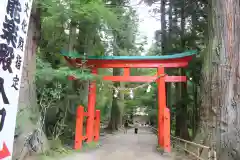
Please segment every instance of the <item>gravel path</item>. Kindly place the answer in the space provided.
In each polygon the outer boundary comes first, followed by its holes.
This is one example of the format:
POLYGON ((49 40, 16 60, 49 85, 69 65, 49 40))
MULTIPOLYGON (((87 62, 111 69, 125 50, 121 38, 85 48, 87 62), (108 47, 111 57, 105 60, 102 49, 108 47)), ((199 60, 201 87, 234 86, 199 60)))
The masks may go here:
POLYGON ((156 152, 156 149, 157 137, 148 130, 143 128, 141 128, 138 135, 134 134, 134 133, 133 129, 129 130, 127 134, 122 133, 122 132, 112 136, 104 140, 103 139, 102 145, 101 147, 93 151, 85 153, 77 153, 73 155, 64 158, 61 160, 82 160, 80 159, 89 160, 144 160, 148 159, 155 160, 170 160, 172 159, 170 155, 168 154, 160 155, 160 153, 156 152))

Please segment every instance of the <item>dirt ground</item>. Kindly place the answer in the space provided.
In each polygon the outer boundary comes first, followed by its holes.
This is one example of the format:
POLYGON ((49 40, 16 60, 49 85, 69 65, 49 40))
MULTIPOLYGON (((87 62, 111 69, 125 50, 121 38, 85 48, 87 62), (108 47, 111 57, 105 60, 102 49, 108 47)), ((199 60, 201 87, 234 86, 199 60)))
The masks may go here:
POLYGON ((158 152, 156 150, 157 141, 157 137, 148 130, 146 129, 141 129, 139 130, 139 134, 134 134, 134 130, 130 129, 126 135, 122 132, 112 136, 104 140, 99 148, 93 151, 86 153, 77 153, 70 156, 68 156, 60 160, 77 160, 81 159, 88 160, 143 160, 147 159, 156 160, 168 160, 173 159, 171 155, 166 153, 167 154, 162 155, 158 152))

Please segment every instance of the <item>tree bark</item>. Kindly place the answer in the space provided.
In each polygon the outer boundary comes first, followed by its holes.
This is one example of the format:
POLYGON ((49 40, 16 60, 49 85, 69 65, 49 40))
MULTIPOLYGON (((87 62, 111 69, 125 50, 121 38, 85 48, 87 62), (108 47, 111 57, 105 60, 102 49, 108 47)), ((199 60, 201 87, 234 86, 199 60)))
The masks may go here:
POLYGON ((181 42, 181 50, 184 50, 185 48, 185 25, 186 27, 185 21, 186 17, 185 19, 185 0, 183 0, 181 8, 180 19, 181 17, 181 24, 180 22, 181 30, 180 34, 181 42))
POLYGON ((169 0, 169 9, 168 13, 169 17, 169 28, 167 41, 168 47, 168 52, 171 50, 172 46, 172 38, 173 24, 173 0, 169 0))
POLYGON ((202 99, 201 129, 203 137, 206 141, 206 145, 216 146, 218 157, 219 160, 235 160, 240 159, 240 133, 239 135, 240 127, 240 100, 239 102, 240 82, 239 58, 240 50, 240 36, 239 38, 240 30, 240 2, 236 0, 212 0, 210 7, 209 15, 212 15, 209 19, 209 32, 210 36, 208 50, 204 59, 203 78, 202 99))
POLYGON ((43 152, 48 148, 46 135, 42 132, 42 127, 37 122, 39 121, 40 113, 38 109, 36 94, 35 76, 36 66, 36 56, 37 42, 39 38, 40 34, 39 26, 40 18, 40 13, 36 6, 33 4, 32 13, 30 19, 25 51, 24 56, 24 61, 23 66, 21 86, 20 90, 19 101, 17 120, 15 132, 15 139, 13 153, 13 159, 19 159, 17 158, 23 159, 25 156, 33 151, 38 153, 43 152), (27 147, 31 147, 26 149, 25 143, 26 137, 30 135, 30 140, 27 147), (36 147, 32 146, 36 144, 36 147), (28 150, 32 148, 32 151, 28 150))
POLYGON ((166 43, 167 45, 166 41, 166 37, 167 39, 166 34, 166 17, 165 19, 166 12, 166 8, 165 10, 166 4, 166 0, 161 0, 161 6, 160 10, 161 14, 161 41, 162 55, 167 54, 165 53, 166 51, 166 47, 167 49, 166 43))
MULTIPOLYGON (((177 85, 178 98, 177 105, 178 103, 176 110, 176 130, 175 135, 186 140, 190 140, 189 131, 188 133, 187 116, 187 105, 185 101, 185 96, 187 96, 185 84, 179 83, 177 85)), ((180 76, 181 75, 185 75, 183 69, 179 69, 180 76)))
MULTIPOLYGON (((172 36, 173 32, 172 34, 173 24, 172 26, 173 20, 172 10, 173 8, 173 0, 169 0, 169 8, 168 12, 169 18, 169 27, 168 34, 166 34, 166 46, 167 46, 165 50, 165 51, 170 52, 172 47, 172 36)), ((171 97, 172 93, 172 83, 170 82, 168 83, 166 83, 167 99, 167 105, 170 109, 171 108, 173 103, 172 104, 172 100, 173 98, 171 97)), ((167 74, 168 73, 171 73, 172 70, 170 69, 166 69, 167 74)))
MULTIPOLYGON (((110 119, 107 129, 112 131, 117 130, 118 130, 118 128, 122 118, 122 114, 120 113, 122 113, 121 108, 119 103, 120 101, 119 101, 120 98, 121 101, 122 96, 120 94, 120 97, 119 99, 118 98, 117 98, 113 96, 111 111, 110 119)), ((119 76, 121 74, 121 70, 118 68, 114 68, 113 71, 113 76, 119 76)), ((120 82, 114 82, 114 87, 120 87, 120 82)))

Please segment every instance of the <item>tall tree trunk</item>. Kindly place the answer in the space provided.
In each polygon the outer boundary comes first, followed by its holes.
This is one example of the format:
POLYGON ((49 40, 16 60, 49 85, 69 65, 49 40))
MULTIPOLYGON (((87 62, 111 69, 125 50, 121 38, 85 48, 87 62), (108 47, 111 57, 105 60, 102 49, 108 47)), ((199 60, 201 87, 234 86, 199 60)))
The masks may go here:
POLYGON ((173 0, 169 0, 169 9, 168 13, 169 17, 169 28, 167 42, 168 40, 168 51, 170 51, 172 47, 172 43, 170 42, 172 42, 172 38, 173 24, 173 0))
POLYGON ((239 133, 240 127, 240 103, 239 99, 240 87, 240 72, 239 68, 240 40, 239 33, 240 35, 240 2, 236 0, 212 0, 209 13, 211 16, 209 19, 209 32, 210 36, 208 50, 204 61, 203 76, 203 84, 202 97, 203 97, 201 121, 202 127, 202 134, 209 139, 205 140, 207 145, 214 145, 216 142, 217 151, 219 160, 236 160, 240 159, 240 137, 239 133))
POLYGON ((72 20, 70 23, 69 32, 69 40, 68 51, 70 52, 74 52, 76 47, 75 48, 76 44, 76 40, 77 36, 76 30, 77 30, 76 24, 77 23, 72 20))
MULTIPOLYGON (((193 95, 194 105, 193 103, 193 108, 192 125, 192 137, 195 137, 196 133, 196 130, 198 126, 197 119, 198 121, 198 109, 197 111, 198 103, 198 92, 197 87, 198 89, 197 83, 194 81, 192 81, 193 95)), ((198 18, 196 13, 197 5, 195 1, 193 0, 191 0, 192 8, 193 8, 192 11, 191 20, 192 18, 192 35, 195 40, 193 42, 193 49, 196 49, 197 47, 196 42, 197 34, 196 29, 198 21, 197 20, 198 18)))
POLYGON ((172 83, 170 82, 165 84, 167 85, 166 86, 167 90, 166 88, 167 95, 166 93, 167 97, 167 107, 171 107, 172 105, 172 95, 171 97, 172 93, 172 83))
MULTIPOLYGON (((120 115, 119 120, 119 124, 117 125, 122 126, 123 122, 123 118, 125 106, 124 99, 125 94, 122 92, 120 92, 120 99, 118 103, 119 107, 120 115)), ((124 82, 120 82, 120 87, 123 88, 125 87, 125 83, 124 82)))
POLYGON ((15 139, 13 153, 13 159, 23 159, 28 154, 33 151, 38 153, 46 151, 48 147, 47 143, 47 139, 39 123, 36 123, 39 121, 41 114, 38 109, 36 94, 35 76, 36 66, 36 56, 37 42, 39 38, 40 34, 40 12, 35 5, 33 6, 30 20, 29 24, 29 28, 27 36, 26 46, 24 55, 24 62, 23 66, 21 86, 20 90, 18 111, 16 125, 15 135, 15 139), (27 136, 31 137, 31 141, 28 141, 29 145, 25 146, 26 135, 27 136))
POLYGON ((162 52, 163 56, 165 53, 166 47, 167 49, 166 43, 167 45, 166 40, 166 17, 165 19, 166 15, 165 17, 166 13, 166 8, 165 10, 166 4, 166 0, 161 0, 161 6, 160 10, 161 14, 161 44, 162 52))
MULTIPOLYGON (((173 21, 172 12, 172 6, 173 0, 169 0, 169 11, 168 9, 169 21, 168 19, 169 27, 168 34, 166 34, 166 47, 165 51, 170 52, 172 47, 172 31, 173 27, 172 22, 173 24, 172 19, 173 21)), ((172 96, 171 98, 172 92, 172 83, 170 82, 168 83, 166 83, 167 99, 167 105, 170 109, 171 108, 173 103, 171 103, 172 101, 172 96)), ((166 68, 166 73, 170 74, 171 73, 171 69, 166 68)))
MULTIPOLYGON (((178 95, 176 96, 180 97, 178 99, 176 111, 176 130, 175 135, 187 140, 190 140, 189 131, 188 133, 187 116, 187 105, 185 101, 185 96, 187 96, 187 92, 185 84, 179 83, 177 85, 177 89, 178 95)), ((185 74, 183 73, 185 73, 183 69, 179 69, 179 73, 184 76, 185 74)))
POLYGON ((198 107, 198 87, 196 83, 197 82, 192 82, 193 84, 192 89, 194 90, 192 91, 194 103, 193 104, 193 111, 192 122, 191 126, 192 124, 192 137, 193 139, 196 135, 196 133, 198 126, 198 116, 199 118, 198 114, 199 116, 198 112, 199 114, 198 107))
MULTIPOLYGON (((172 22, 171 26, 172 24, 171 35, 171 39, 172 41, 176 39, 178 39, 178 33, 179 35, 178 30, 179 30, 178 27, 179 29, 178 24, 178 17, 179 19, 178 15, 178 11, 176 7, 175 8, 174 3, 177 3, 173 0, 172 1, 172 15, 175 15, 173 16, 172 17, 172 22)), ((174 47, 174 51, 175 53, 175 49, 174 47)))
MULTIPOLYGON (((121 120, 120 119, 122 118, 121 111, 119 104, 119 100, 120 99, 121 101, 121 95, 120 98, 118 99, 119 98, 117 98, 113 96, 111 111, 110 119, 107 129, 112 130, 110 131, 118 130, 119 125, 121 120)), ((118 68, 114 68, 113 71, 113 76, 119 76, 121 74, 121 70, 118 68)), ((120 87, 120 82, 114 82, 114 87, 120 87)))
POLYGON ((196 0, 191 0, 192 7, 193 9, 191 18, 192 22, 192 35, 194 39, 194 45, 193 46, 195 50, 197 46, 196 43, 197 34, 196 31, 197 27, 196 29, 198 21, 198 17, 196 12, 197 6, 195 5, 197 5, 195 1, 196 0))
POLYGON ((181 42, 181 50, 184 50, 185 48, 185 36, 184 38, 185 34, 184 36, 185 32, 185 0, 183 0, 181 8, 180 19, 181 17, 181 24, 180 22, 181 30, 180 34, 181 42))
MULTIPOLYGON (((179 101, 176 110, 176 136, 180 136, 181 138, 189 140, 190 138, 188 130, 187 119, 187 106, 185 102, 185 97, 187 93, 186 92, 186 88, 185 83, 178 83, 177 86, 177 90, 179 94, 179 101)), ((185 0, 183 0, 181 8, 181 14, 180 12, 181 22, 181 31, 180 35, 181 41, 181 50, 184 50, 185 46, 184 34, 185 32, 185 0)), ((179 69, 179 73, 181 76, 185 75, 185 71, 183 69, 179 69)))

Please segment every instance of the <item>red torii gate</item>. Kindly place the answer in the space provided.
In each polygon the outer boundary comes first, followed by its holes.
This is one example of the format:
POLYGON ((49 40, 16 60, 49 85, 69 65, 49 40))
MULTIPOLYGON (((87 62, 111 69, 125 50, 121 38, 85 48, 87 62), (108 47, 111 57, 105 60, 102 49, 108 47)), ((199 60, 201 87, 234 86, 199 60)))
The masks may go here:
MULTIPOLYGON (((82 67, 83 65, 91 69, 93 75, 97 75, 97 68, 123 68, 124 72, 122 76, 104 76, 103 80, 113 81, 136 82, 151 82, 156 80, 158 87, 158 143, 165 151, 170 152, 170 112, 166 105, 166 99, 165 82, 186 82, 187 80, 186 76, 171 76, 165 75, 164 68, 180 68, 187 67, 189 62, 192 58, 197 52, 195 51, 187 51, 187 52, 170 55, 160 56, 98 56, 90 56, 85 59, 79 55, 71 56, 65 53, 62 53, 67 61, 74 67, 82 67), (157 74, 154 76, 130 76, 130 68, 157 68, 157 74)), ((88 103, 88 112, 84 114, 83 107, 79 107, 77 113, 76 127, 75 144, 75 149, 81 148, 81 144, 84 139, 88 142, 97 141, 99 140, 100 111, 95 112, 96 96, 96 82, 92 81, 89 86, 88 103), (83 116, 88 116, 87 121, 86 136, 82 135, 83 116)), ((71 75, 68 80, 74 80, 75 78, 71 75)))

